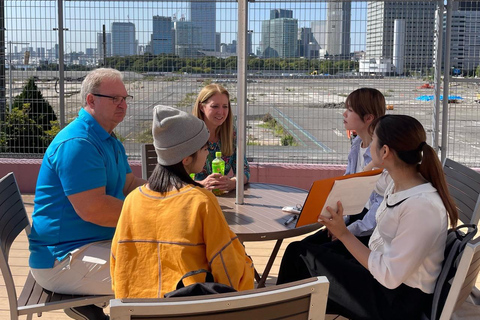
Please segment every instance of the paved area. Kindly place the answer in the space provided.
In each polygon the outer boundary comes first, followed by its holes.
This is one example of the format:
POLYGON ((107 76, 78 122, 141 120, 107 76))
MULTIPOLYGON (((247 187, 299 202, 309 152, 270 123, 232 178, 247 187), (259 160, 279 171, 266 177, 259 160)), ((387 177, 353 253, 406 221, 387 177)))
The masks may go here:
MULTIPOLYGON (((406 114, 414 117, 421 121, 427 131, 430 144, 433 135, 434 119, 438 116, 442 128, 442 114, 435 114, 433 101, 423 101, 416 98, 434 95, 434 88, 421 87, 429 83, 422 79, 402 77, 374 78, 370 77, 354 78, 318 77, 304 78, 285 76, 254 78, 250 75, 246 92, 248 105, 246 111, 247 127, 251 127, 247 136, 246 154, 257 162, 344 163, 350 147, 343 124, 344 102, 349 93, 360 87, 371 87, 379 89, 385 96, 387 105, 391 106, 387 114, 406 114), (267 114, 271 115, 295 141, 294 145, 282 146, 278 137, 267 134, 265 128, 254 125, 267 114)), ((140 143, 151 142, 151 120, 153 107, 158 104, 174 106, 190 113, 198 93, 205 84, 212 82, 218 82, 225 86, 230 93, 233 111, 237 115, 237 83, 231 79, 220 79, 215 75, 205 78, 198 75, 163 74, 163 76, 144 75, 126 71, 125 80, 128 92, 135 97, 129 105, 127 117, 114 131, 120 137, 131 159, 140 157, 140 143)), ((451 102, 448 109, 449 118, 446 144, 441 150, 447 150, 448 157, 472 167, 480 167, 480 143, 478 127, 480 123, 480 110, 476 101, 480 86, 478 79, 453 79, 450 85, 450 95, 462 97, 451 102)), ((29 76, 38 76, 37 86, 54 109, 57 116, 60 115, 58 93, 57 72, 34 72, 17 70, 13 72, 14 84, 14 95, 19 94, 29 76)), ((69 72, 66 75, 68 79, 65 83, 65 112, 67 124, 76 116, 81 105, 79 92, 81 81, 87 72, 69 72)))
MULTIPOLYGON (((28 263, 28 258, 29 254, 28 247, 28 240, 23 232, 17 239, 12 247, 10 254, 10 263, 16 286, 18 292, 20 292, 23 284, 29 272, 28 263)), ((251 255, 258 270, 263 270, 274 244, 273 240, 264 242, 250 242, 246 243, 246 249, 249 255, 251 255)), ((474 320, 480 318, 480 306, 476 306, 465 302, 452 319, 474 320)), ((296 238, 286 239, 281 248, 266 283, 267 286, 275 284, 282 255, 287 245, 293 241, 300 240, 304 236, 296 238)), ((0 278, 0 319, 9 319, 9 314, 8 299, 6 293, 5 286, 2 278, 0 278)), ((70 319, 61 311, 45 312, 40 319, 52 320, 61 319, 70 319)), ((24 195, 24 202, 30 217, 33 210, 33 195, 24 195)), ((345 318, 332 315, 327 315, 326 319, 331 320, 335 319, 340 320, 345 320, 345 318)), ((480 287, 480 276, 477 280, 477 287, 480 287)), ((39 319, 35 315, 33 319, 39 319)))

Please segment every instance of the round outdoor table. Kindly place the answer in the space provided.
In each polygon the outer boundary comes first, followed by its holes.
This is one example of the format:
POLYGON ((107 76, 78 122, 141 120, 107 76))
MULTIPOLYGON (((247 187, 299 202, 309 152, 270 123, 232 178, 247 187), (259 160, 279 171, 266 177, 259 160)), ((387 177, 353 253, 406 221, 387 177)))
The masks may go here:
POLYGON ((291 213, 282 211, 282 207, 289 206, 303 205, 307 195, 307 191, 302 189, 283 185, 260 183, 250 183, 245 185, 244 198, 244 204, 240 205, 235 204, 236 196, 234 191, 217 197, 219 203, 231 230, 237 234, 241 242, 252 241, 262 241, 277 240, 261 278, 257 272, 256 279, 258 283, 257 287, 263 287, 267 278, 276 256, 284 239, 305 234, 320 228, 321 224, 317 223, 295 228, 297 219, 286 225, 285 222, 292 217, 291 213))

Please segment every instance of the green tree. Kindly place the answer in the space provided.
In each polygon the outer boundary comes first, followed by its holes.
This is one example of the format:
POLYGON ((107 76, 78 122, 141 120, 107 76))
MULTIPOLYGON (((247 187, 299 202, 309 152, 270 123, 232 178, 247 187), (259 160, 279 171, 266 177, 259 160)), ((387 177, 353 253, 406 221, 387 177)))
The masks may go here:
POLYGON ((45 132, 52 130, 52 124, 57 118, 52 107, 46 99, 44 99, 33 78, 30 78, 20 94, 13 99, 12 112, 6 114, 5 120, 2 126, 2 141, 3 147, 7 152, 20 153, 44 153, 49 144, 54 137, 45 132))
POLYGON ((475 73, 476 77, 480 77, 480 64, 478 67, 477 65, 476 72, 475 73))
POLYGON ((234 70, 234 73, 237 69, 237 58, 236 56, 232 56, 225 59, 226 64, 225 67, 228 70, 234 70))

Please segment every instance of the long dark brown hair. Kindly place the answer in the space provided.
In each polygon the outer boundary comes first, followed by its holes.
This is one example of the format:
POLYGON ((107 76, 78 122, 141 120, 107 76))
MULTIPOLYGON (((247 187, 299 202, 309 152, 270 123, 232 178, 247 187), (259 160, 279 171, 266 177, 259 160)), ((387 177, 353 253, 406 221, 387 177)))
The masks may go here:
POLYGON ((378 147, 380 148, 385 145, 395 151, 400 160, 409 165, 416 165, 419 173, 436 188, 440 196, 447 211, 452 227, 456 227, 458 216, 458 212, 454 202, 451 197, 448 190, 441 164, 434 149, 426 143, 426 133, 421 123, 413 117, 405 115, 386 115, 374 120, 369 127, 371 133, 375 132, 378 139, 378 147))
MULTIPOLYGON (((172 186, 178 190, 186 184, 192 184, 196 186, 203 187, 202 185, 197 182, 193 180, 187 172, 182 162, 172 165, 168 166, 164 166, 157 163, 157 164, 151 175, 148 179, 149 188, 154 191, 162 193, 165 193, 170 190, 172 186)), ((193 163, 196 161, 198 151, 191 155, 193 159, 193 163)))

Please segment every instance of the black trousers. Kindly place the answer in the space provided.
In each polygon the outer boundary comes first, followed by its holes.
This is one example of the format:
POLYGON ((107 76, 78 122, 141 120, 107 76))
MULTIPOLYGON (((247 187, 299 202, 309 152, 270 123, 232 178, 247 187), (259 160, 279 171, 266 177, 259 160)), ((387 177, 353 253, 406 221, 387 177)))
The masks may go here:
MULTIPOLYGON (((328 230, 324 228, 314 234, 307 237, 300 241, 303 242, 326 246, 326 247, 335 248, 335 249, 348 254, 349 252, 341 242, 337 240, 333 241, 331 239, 328 235, 328 230)), ((365 207, 364 209, 360 214, 350 216, 349 225, 355 221, 363 219, 363 218, 368 211, 365 207)), ((367 236, 357 237, 364 245, 368 246, 370 235, 367 236)))
MULTIPOLYGON (((326 276, 330 283, 327 306, 327 314, 339 314, 350 319, 361 320, 359 319, 372 320, 380 319, 389 320, 411 320, 420 319, 423 312, 429 314, 433 296, 425 293, 418 289, 412 288, 404 284, 394 289, 389 289, 380 284, 348 251, 340 241, 331 241, 325 229, 299 242, 293 242, 286 248, 281 264, 277 284, 290 282, 314 276, 326 276)), ((368 244, 368 237, 361 237, 361 241, 368 244)))

